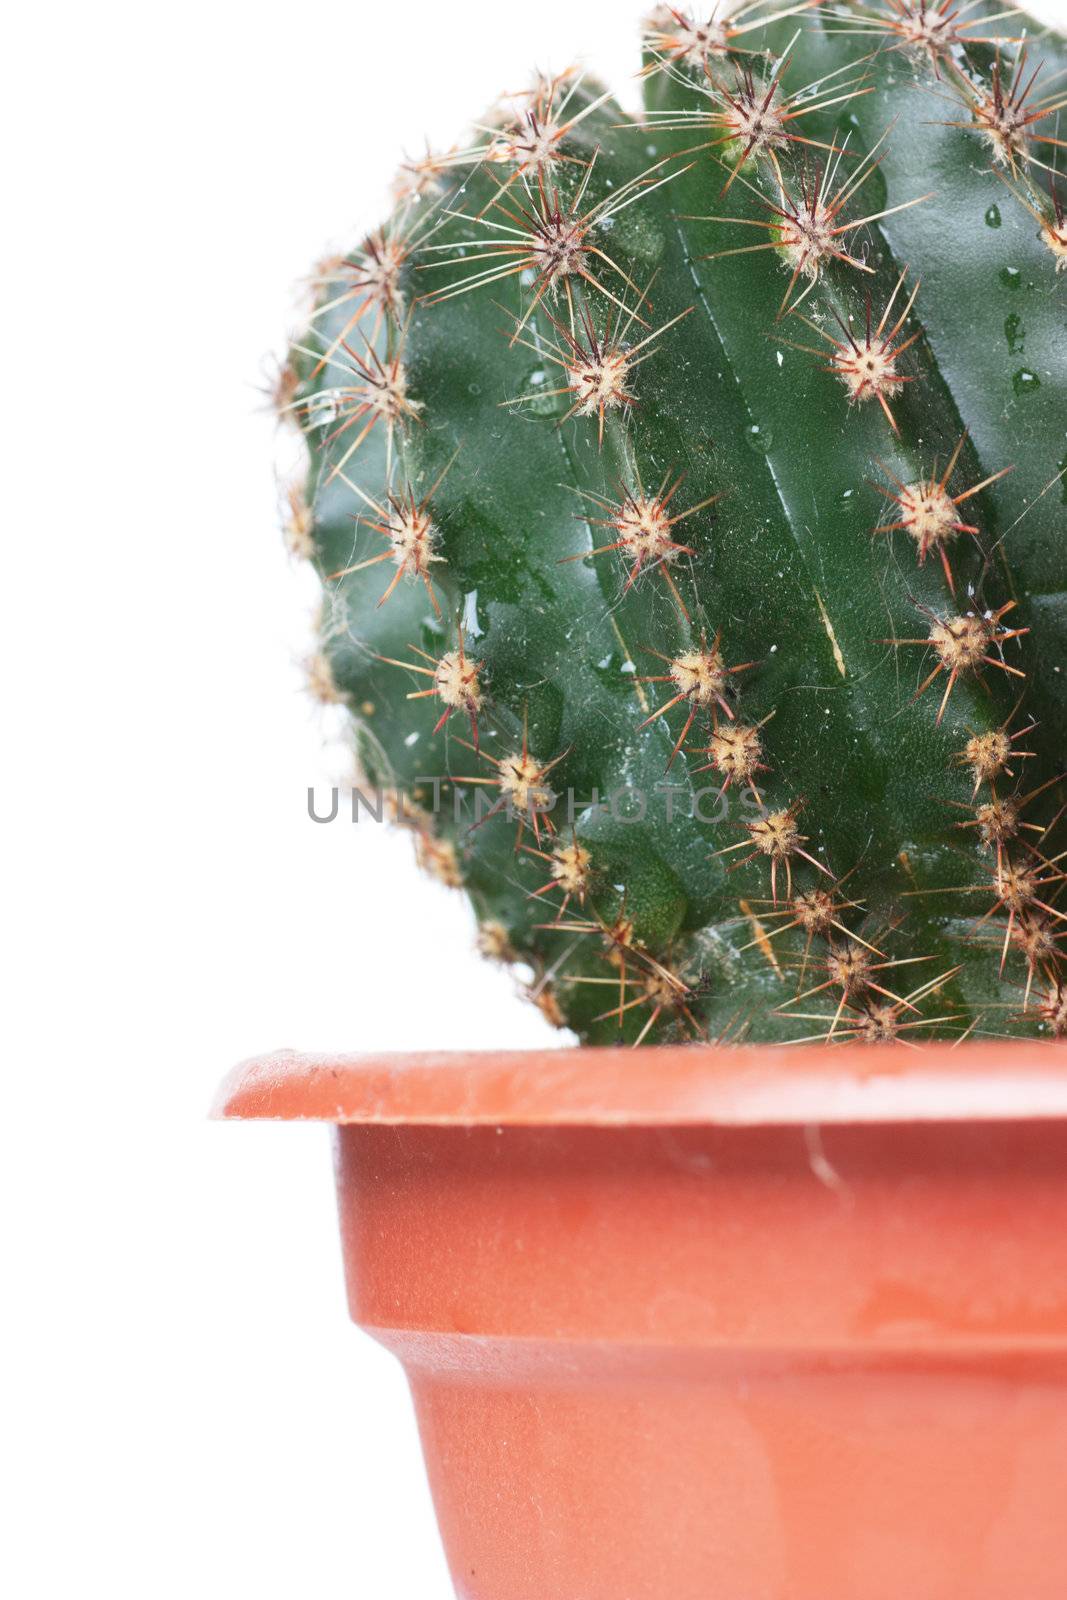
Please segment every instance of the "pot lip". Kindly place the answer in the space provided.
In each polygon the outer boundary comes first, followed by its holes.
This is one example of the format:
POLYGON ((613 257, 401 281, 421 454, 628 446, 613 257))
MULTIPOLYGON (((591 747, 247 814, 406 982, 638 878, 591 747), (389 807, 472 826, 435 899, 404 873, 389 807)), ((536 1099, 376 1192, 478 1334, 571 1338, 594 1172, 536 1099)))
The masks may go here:
POLYGON ((1023 1040, 922 1046, 751 1047, 649 1046, 636 1051, 599 1047, 529 1050, 340 1054, 277 1051, 239 1064, 222 1083, 212 1113, 215 1118, 315 1121, 338 1125, 507 1126, 709 1126, 750 1127, 888 1123, 1067 1121, 1067 1045, 1023 1040))

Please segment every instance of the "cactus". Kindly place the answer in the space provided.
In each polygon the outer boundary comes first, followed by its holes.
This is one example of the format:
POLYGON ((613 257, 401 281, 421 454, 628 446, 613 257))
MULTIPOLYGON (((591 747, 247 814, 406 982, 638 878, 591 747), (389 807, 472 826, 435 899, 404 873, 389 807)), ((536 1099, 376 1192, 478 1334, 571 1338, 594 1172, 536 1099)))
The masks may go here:
POLYGON ((485 954, 516 964, 545 1015, 592 1043, 718 1039, 870 1041, 1065 1033, 1064 744, 1067 701, 1067 254, 1058 112, 1067 106, 1067 42, 981 0, 845 0, 824 5, 753 0, 702 20, 661 5, 645 25, 642 115, 630 115, 579 73, 562 74, 499 106, 470 145, 404 165, 391 218, 356 250, 317 269, 311 311, 279 378, 279 409, 306 437, 308 476, 289 491, 292 545, 318 569, 326 595, 311 685, 350 712, 364 798, 377 785, 430 868, 471 896, 485 954))

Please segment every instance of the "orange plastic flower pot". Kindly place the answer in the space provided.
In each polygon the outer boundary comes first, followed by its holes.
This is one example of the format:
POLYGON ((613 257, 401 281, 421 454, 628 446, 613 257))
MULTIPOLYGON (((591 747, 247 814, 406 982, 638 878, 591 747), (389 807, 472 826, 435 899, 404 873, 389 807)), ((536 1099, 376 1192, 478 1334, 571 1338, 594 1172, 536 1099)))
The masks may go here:
POLYGON ((352 1317, 405 1363, 415 1401, 436 1508, 458 1595, 468 1600, 1065 1600, 1067 1582, 1067 1050, 1024 1044, 941 1049, 706 1050, 693 1048, 336 1059, 280 1055, 239 1068, 219 1105, 226 1117, 315 1118, 336 1124, 341 1227, 352 1317))

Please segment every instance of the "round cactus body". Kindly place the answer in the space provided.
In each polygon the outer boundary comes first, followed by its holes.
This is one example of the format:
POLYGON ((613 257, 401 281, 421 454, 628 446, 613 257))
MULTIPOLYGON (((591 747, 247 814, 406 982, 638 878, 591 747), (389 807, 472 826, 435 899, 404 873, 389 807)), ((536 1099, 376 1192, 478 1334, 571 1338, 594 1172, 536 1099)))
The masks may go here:
POLYGON ((315 305, 282 373, 281 408, 306 435, 311 466, 291 497, 297 548, 319 569, 325 592, 315 691, 352 712, 362 790, 381 789, 427 865, 471 896, 486 954, 519 964, 545 1014, 592 1042, 680 1039, 864 1040, 1063 1033, 1067 766, 1067 249, 1057 112, 1067 104, 1067 43, 989 5, 939 0, 719 7, 709 21, 663 5, 646 22, 642 115, 628 115, 594 83, 568 73, 502 105, 473 145, 405 166, 389 222, 317 275, 315 305))

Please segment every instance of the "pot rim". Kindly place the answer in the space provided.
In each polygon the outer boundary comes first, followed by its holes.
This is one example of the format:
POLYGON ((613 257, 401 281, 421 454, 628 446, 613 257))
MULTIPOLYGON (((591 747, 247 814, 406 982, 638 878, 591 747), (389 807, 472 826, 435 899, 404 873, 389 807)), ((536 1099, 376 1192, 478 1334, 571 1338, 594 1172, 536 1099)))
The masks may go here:
POLYGON ((635 1051, 604 1047, 527 1050, 333 1054, 281 1050, 242 1062, 224 1080, 211 1113, 215 1118, 313 1121, 344 1125, 648 1127, 693 1125, 752 1127, 889 1123, 1067 1121, 1067 1045, 1023 1040, 929 1045, 914 1049, 899 1045, 782 1047, 647 1046, 635 1051))

